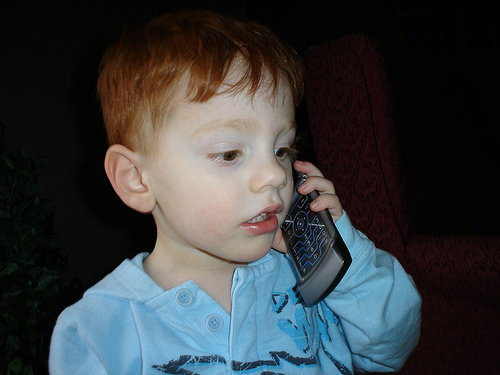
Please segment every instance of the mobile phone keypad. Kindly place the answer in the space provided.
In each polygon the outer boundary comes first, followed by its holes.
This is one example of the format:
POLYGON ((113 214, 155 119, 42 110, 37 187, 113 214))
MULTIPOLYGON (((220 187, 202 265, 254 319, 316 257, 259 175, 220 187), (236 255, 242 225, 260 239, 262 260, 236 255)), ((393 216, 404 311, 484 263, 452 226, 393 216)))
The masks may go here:
POLYGON ((307 196, 301 196, 291 211, 291 216, 294 219, 289 222, 285 222, 284 229, 284 234, 290 244, 291 250, 297 262, 302 277, 312 271, 324 252, 328 250, 331 242, 328 238, 324 225, 317 216, 309 207, 309 201, 307 196))

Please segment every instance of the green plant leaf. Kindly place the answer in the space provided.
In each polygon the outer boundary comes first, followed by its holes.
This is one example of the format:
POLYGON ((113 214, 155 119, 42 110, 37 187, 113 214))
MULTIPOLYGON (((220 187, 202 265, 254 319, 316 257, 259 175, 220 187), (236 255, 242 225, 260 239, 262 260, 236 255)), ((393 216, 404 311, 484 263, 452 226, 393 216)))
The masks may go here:
POLYGON ((21 372, 23 365, 22 359, 20 357, 16 357, 11 361, 10 362, 8 366, 8 370, 12 371, 17 374, 21 372))
POLYGON ((10 275, 17 271, 19 268, 18 264, 14 263, 8 263, 6 267, 0 272, 0 278, 2 278, 8 275, 10 275))
POLYGON ((4 152, 4 153, 1 154, 0 157, 9 168, 13 170, 15 169, 15 166, 11 159, 8 155, 8 154, 4 152))

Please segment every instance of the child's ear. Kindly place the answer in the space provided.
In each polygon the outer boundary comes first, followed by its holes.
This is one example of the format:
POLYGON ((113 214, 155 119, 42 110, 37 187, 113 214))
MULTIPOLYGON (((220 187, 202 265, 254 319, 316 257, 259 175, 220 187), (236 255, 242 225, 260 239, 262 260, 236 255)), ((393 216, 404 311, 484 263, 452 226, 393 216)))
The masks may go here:
POLYGON ((139 155, 122 145, 114 144, 107 149, 104 165, 107 176, 111 183, 116 193, 126 205, 133 209, 142 213, 150 213, 154 208, 156 201, 153 192, 148 186, 144 178, 142 168, 141 168, 139 155))

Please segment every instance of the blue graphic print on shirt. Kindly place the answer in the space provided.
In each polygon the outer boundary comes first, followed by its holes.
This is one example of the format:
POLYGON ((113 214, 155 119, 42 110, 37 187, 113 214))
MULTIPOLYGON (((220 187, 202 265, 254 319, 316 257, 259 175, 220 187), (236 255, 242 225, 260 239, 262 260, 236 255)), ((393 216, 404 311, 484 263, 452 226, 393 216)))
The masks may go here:
MULTIPOLYGON (((339 325, 338 317, 329 309, 315 309, 312 313, 315 319, 311 321, 304 307, 300 303, 292 289, 282 293, 272 293, 272 307, 274 314, 281 315, 285 309, 295 309, 294 320, 286 319, 278 319, 278 327, 293 340, 299 350, 304 353, 304 357, 294 356, 284 351, 269 351, 269 358, 257 361, 244 362, 232 361, 231 366, 233 371, 242 374, 256 374, 261 370, 260 375, 278 375, 283 372, 268 371, 273 369, 289 372, 305 366, 321 367, 321 360, 329 360, 334 364, 341 374, 352 375, 351 370, 335 359, 333 355, 327 351, 323 342, 330 342, 331 338, 327 331, 330 324, 339 325), (310 337, 308 332, 319 332, 319 340, 310 337)), ((201 356, 183 355, 162 365, 154 365, 153 368, 165 374, 195 375, 200 373, 204 366, 227 366, 227 362, 224 357, 217 355, 201 356)))

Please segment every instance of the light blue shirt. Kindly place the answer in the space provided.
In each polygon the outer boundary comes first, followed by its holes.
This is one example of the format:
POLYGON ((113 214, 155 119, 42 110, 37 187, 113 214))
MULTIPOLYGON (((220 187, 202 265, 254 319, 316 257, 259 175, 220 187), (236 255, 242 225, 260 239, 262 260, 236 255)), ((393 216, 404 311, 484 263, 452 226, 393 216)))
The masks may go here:
POLYGON ((364 235, 353 228, 345 213, 336 224, 353 258, 352 264, 340 284, 325 300, 313 307, 305 307, 298 302, 292 289, 296 282, 289 258, 273 250, 260 260, 235 271, 232 287, 232 311, 231 316, 191 280, 165 292, 145 273, 142 263, 148 254, 143 252, 131 260, 126 260, 102 281, 88 290, 80 301, 66 309, 59 318, 53 334, 49 362, 51 374, 226 374, 352 374, 354 370, 380 372, 400 369, 418 341, 420 322, 420 298, 411 279, 394 257, 376 248, 364 235))

